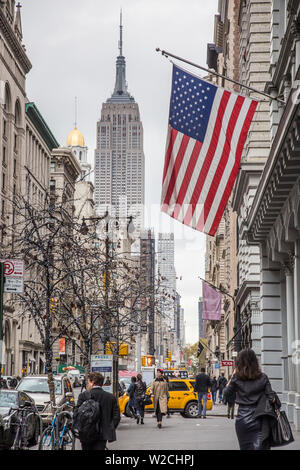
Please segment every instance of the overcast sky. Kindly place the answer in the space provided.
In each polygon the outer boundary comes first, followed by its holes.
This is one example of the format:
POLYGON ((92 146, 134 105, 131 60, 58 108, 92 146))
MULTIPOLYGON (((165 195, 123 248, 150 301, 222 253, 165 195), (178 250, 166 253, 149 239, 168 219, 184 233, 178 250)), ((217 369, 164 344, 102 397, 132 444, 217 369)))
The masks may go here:
MULTIPOLYGON (((178 290, 182 297, 182 306, 185 312, 187 342, 196 342, 198 338, 198 299, 201 294, 201 284, 198 276, 204 277, 205 249, 205 235, 186 227, 163 214, 159 210, 171 84, 171 63, 155 51, 156 46, 205 66, 207 43, 213 41, 214 16, 217 12, 217 0, 109 0, 21 0, 22 7, 23 41, 33 67, 27 78, 27 94, 30 101, 34 101, 60 144, 65 146, 67 135, 74 128, 75 114, 75 95, 78 99, 78 127, 84 135, 89 151, 89 160, 93 165, 94 151, 96 144, 96 123, 99 118, 102 104, 112 93, 115 81, 115 62, 118 54, 119 22, 120 7, 123 11, 123 53, 126 57, 128 89, 138 103, 144 130, 146 201, 149 216, 146 217, 146 225, 155 228, 155 232, 175 230, 175 259, 177 275, 183 279, 178 281, 178 290)), ((203 76, 200 70, 184 67, 203 76)))

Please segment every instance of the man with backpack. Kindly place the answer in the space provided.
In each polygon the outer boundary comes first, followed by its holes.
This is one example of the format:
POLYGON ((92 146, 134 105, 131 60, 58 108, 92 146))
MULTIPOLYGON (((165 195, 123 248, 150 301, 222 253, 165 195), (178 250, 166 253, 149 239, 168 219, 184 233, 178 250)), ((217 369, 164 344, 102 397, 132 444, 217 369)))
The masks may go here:
POLYGON ((73 418, 73 431, 75 435, 81 441, 82 450, 105 450, 107 441, 112 442, 116 440, 116 429, 120 421, 120 410, 116 399, 112 394, 107 392, 102 389, 104 378, 99 372, 92 372, 88 374, 87 386, 87 390, 79 395, 76 408, 75 407, 73 418))

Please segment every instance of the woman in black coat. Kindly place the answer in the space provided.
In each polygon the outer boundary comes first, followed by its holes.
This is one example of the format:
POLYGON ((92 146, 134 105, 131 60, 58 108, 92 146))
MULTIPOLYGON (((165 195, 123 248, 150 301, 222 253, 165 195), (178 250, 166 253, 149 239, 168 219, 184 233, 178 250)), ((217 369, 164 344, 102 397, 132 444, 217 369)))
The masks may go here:
POLYGON ((257 411, 258 405, 264 400, 269 403, 276 403, 278 407, 281 405, 276 393, 272 390, 270 382, 266 374, 261 372, 256 355, 254 351, 250 349, 244 349, 237 355, 236 368, 232 377, 224 391, 224 396, 228 403, 234 399, 239 406, 235 426, 240 448, 240 450, 266 450, 270 449, 270 445, 268 441, 272 417, 270 413, 266 414, 260 412, 259 417, 257 411))

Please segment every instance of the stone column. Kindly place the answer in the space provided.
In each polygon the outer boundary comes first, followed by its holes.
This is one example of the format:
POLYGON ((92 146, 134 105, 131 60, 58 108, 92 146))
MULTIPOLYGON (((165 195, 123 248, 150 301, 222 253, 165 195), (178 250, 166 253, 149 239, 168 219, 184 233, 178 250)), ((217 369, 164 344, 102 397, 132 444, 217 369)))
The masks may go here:
MULTIPOLYGON (((300 239, 295 241, 295 252, 294 275, 294 310, 295 314, 294 319, 294 336, 295 340, 294 345, 294 353, 295 351, 295 343, 300 340, 300 239)), ((297 431, 300 431, 300 364, 294 364, 295 372, 295 384, 296 392, 295 397, 294 420, 294 424, 297 431)), ((298 359, 294 357, 294 362, 298 359)))
POLYGON ((277 392, 280 399, 282 399, 283 387, 282 343, 281 314, 281 267, 278 262, 274 262, 269 259, 265 245, 261 244, 261 271, 260 292, 261 298, 260 302, 261 308, 261 363, 262 369, 269 377, 273 390, 277 392))
POLYGON ((282 350, 283 372, 283 388, 282 405, 282 409, 288 414, 288 397, 289 385, 288 362, 288 351, 287 328, 287 316, 286 293, 286 284, 285 265, 282 270, 281 295, 281 306, 282 328, 282 350))
POLYGON ((295 377, 294 371, 295 367, 292 361, 292 352, 293 354, 292 344, 295 340, 294 331, 294 280, 293 271, 291 267, 287 267, 285 271, 286 277, 286 299, 287 321, 287 338, 288 360, 288 383, 287 406, 287 411, 289 420, 293 422, 294 416, 295 389, 295 377))

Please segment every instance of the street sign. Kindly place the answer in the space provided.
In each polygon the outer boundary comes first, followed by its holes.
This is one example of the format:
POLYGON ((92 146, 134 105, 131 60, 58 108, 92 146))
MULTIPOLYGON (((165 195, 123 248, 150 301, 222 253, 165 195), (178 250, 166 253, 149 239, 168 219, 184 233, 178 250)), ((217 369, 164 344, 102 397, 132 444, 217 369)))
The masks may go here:
POLYGON ((234 365, 234 361, 230 360, 222 360, 222 367, 226 367, 227 366, 229 367, 234 365))
POLYGON ((94 372, 96 371, 101 373, 105 377, 104 383, 102 387, 103 390, 112 393, 113 391, 113 355, 91 355, 91 371, 94 372))
POLYGON ((2 263, 4 263, 4 275, 5 279, 4 288, 4 292, 11 293, 24 293, 24 260, 14 260, 8 259, 6 260, 1 260, 2 263))
POLYGON ((220 368, 220 364, 219 363, 215 363, 214 366, 215 369, 219 369, 220 368))

